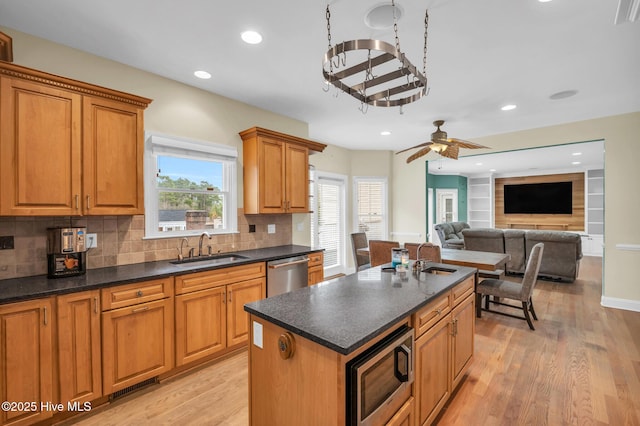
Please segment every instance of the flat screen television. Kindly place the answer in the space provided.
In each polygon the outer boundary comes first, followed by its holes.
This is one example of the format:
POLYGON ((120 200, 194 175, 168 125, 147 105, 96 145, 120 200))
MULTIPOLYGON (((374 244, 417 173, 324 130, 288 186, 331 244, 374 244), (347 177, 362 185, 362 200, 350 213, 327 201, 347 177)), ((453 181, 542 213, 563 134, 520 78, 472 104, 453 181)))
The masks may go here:
POLYGON ((504 185, 504 214, 572 214, 572 181, 565 182, 539 183, 504 185))

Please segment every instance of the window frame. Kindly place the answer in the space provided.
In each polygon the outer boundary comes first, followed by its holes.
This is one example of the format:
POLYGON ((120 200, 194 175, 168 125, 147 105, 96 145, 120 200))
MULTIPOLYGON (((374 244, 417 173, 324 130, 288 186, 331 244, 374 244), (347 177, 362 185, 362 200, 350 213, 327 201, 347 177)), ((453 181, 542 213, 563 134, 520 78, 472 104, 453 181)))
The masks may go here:
POLYGON ((389 221, 388 206, 389 202, 388 197, 388 178, 383 176, 353 176, 353 200, 352 211, 353 213, 352 232, 359 232, 359 216, 358 212, 359 200, 358 183, 363 182, 380 182, 382 185, 382 236, 378 239, 387 240, 389 235, 389 221))
POLYGON ((229 234, 238 232, 237 219, 237 205, 238 201, 237 180, 237 149, 231 146, 156 133, 148 132, 145 135, 144 167, 145 229, 145 239, 153 239, 198 236, 205 231, 213 235, 229 234), (223 187, 220 193, 224 195, 223 218, 225 225, 224 229, 177 230, 163 232, 158 230, 159 224, 158 206, 160 192, 157 185, 157 159, 158 155, 200 160, 219 161, 223 163, 223 187))

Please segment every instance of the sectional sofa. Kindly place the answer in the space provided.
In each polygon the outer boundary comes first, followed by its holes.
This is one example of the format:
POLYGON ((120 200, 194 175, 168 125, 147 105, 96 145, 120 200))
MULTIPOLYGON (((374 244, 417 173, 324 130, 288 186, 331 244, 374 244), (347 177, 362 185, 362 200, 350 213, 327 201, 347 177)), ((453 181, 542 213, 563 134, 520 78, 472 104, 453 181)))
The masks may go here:
POLYGON ((570 232, 558 231, 528 230, 481 228, 468 228, 461 231, 463 237, 465 249, 470 250, 496 252, 509 254, 510 258, 506 265, 506 272, 510 274, 518 274, 524 272, 529 253, 534 245, 539 242, 544 243, 544 251, 538 277, 543 278, 572 282, 577 278, 582 253, 581 238, 579 234, 570 232))

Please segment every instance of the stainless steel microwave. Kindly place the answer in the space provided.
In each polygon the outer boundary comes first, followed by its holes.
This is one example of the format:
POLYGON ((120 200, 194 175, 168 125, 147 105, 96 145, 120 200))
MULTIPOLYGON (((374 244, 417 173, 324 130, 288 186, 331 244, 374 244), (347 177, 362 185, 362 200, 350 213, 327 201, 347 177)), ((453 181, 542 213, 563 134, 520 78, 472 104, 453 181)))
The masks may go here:
POLYGON ((394 412, 400 409, 410 394, 412 384, 414 380, 414 329, 404 325, 348 363, 346 367, 347 413, 347 425, 375 425, 384 424, 394 412))

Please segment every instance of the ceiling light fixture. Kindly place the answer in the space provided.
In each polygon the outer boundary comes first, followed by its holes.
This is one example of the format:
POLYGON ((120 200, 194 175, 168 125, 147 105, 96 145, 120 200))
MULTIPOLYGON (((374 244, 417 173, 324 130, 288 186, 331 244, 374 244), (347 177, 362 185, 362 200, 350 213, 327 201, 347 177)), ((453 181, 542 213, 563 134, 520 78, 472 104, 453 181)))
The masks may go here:
POLYGON ((494 172, 497 170, 495 169, 489 169, 490 172, 494 172))
POLYGON ((553 1, 551 0, 537 0, 542 3, 553 1))
POLYGON ((391 135, 391 132, 389 131, 382 131, 380 134, 383 136, 387 136, 391 135))
POLYGON ((484 164, 480 162, 478 162, 474 164, 477 166, 481 166, 484 164))
POLYGON ((508 111, 516 109, 518 107, 514 104, 508 104, 501 107, 502 112, 503 111, 508 111))
POLYGON ((577 161, 575 161, 570 164, 574 165, 578 165, 582 163, 578 161, 577 161))
POLYGON ((195 76, 201 79, 209 79, 213 76, 208 72, 203 70, 197 70, 199 71, 195 71, 194 74, 195 76))
MULTIPOLYGON (((395 0, 391 0, 391 12, 393 16, 393 26, 395 38, 395 45, 380 40, 362 39, 346 41, 332 45, 331 36, 331 14, 328 2, 326 9, 328 48, 323 60, 323 72, 324 80, 337 88, 359 100, 361 104, 360 109, 365 114, 369 105, 385 107, 400 106, 402 114, 402 106, 420 99, 428 93, 426 71, 428 17, 428 10, 425 14, 424 27, 423 69, 422 73, 409 61, 401 50, 398 34, 395 0), (357 74, 365 76, 359 81, 353 81, 357 74), (397 65, 388 64, 393 60, 397 61, 397 65), (364 56, 366 60, 357 59, 364 56)), ((330 91, 327 83, 325 91, 330 91)))
POLYGON ((241 33, 241 37, 244 42, 248 44, 258 44, 262 42, 262 38, 261 34, 255 31, 254 31, 248 30, 250 31, 245 31, 241 33))
POLYGON ((571 154, 573 155, 571 156, 579 156, 583 154, 580 152, 575 152, 571 154))

